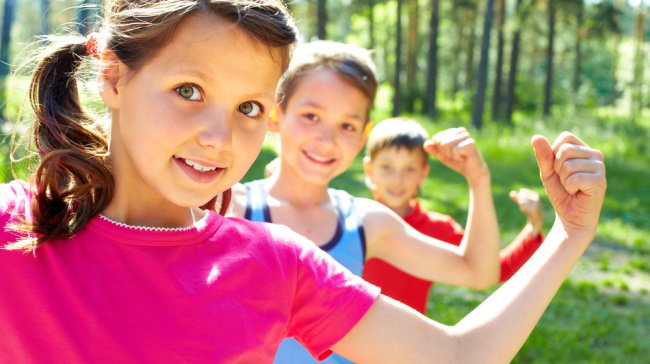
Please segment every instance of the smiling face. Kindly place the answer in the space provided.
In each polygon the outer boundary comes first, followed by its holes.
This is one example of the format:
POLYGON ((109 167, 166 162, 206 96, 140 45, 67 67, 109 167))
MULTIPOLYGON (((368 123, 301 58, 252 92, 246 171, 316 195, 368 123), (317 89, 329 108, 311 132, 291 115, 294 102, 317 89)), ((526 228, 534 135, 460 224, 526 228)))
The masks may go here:
POLYGON ((282 170, 290 170, 303 180, 314 184, 325 185, 348 168, 363 146, 365 139, 366 116, 370 103, 366 95, 332 70, 324 68, 309 73, 301 77, 295 90, 289 100, 285 100, 286 105, 283 109, 278 107, 277 122, 268 124, 271 130, 280 133, 282 170))
POLYGON ((280 55, 252 38, 236 26, 218 17, 199 13, 191 15, 181 22, 171 41, 135 73, 119 62, 106 67, 100 79, 102 97, 112 111, 111 161, 116 183, 116 192, 112 203, 137 209, 161 212, 163 208, 178 212, 180 207, 200 206, 239 181, 258 155, 264 138, 266 117, 274 104, 275 87, 281 75, 280 55))
POLYGON ((417 195, 419 186, 424 180, 428 174, 429 168, 423 155, 423 152, 419 150, 412 150, 405 147, 389 147, 378 151, 371 161, 368 156, 364 163, 365 171, 372 184, 371 190, 376 200, 387 206, 402 216, 410 210, 409 203, 411 199, 417 195))

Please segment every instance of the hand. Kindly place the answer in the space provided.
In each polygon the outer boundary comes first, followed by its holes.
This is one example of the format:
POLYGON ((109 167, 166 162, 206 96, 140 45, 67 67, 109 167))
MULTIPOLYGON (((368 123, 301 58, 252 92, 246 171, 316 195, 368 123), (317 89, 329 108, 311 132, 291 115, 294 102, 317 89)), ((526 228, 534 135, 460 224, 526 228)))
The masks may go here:
POLYGON ((536 236, 540 233, 543 226, 543 212, 539 194, 536 192, 522 187, 519 191, 511 191, 509 195, 512 200, 517 203, 522 213, 527 217, 528 223, 532 228, 531 235, 536 236))
POLYGON ((464 128, 451 128, 435 134, 431 139, 425 142, 424 147, 426 151, 440 160, 444 165, 461 174, 471 183, 489 175, 489 171, 468 131, 464 128))
POLYGON ((562 132, 551 147, 548 140, 538 134, 531 139, 540 171, 540 175, 548 198, 555 210, 559 221, 567 234, 585 238, 588 242, 592 241, 595 235, 607 185, 605 174, 604 156, 600 151, 589 147, 577 137, 568 132, 562 132))

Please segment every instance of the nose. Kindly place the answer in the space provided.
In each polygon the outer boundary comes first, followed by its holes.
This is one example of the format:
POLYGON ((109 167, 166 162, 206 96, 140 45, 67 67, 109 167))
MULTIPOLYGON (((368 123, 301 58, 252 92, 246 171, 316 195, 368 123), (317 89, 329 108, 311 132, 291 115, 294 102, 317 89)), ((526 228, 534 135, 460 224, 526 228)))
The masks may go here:
POLYGON ((232 148, 232 129, 233 115, 222 110, 214 110, 214 109, 200 116, 199 125, 199 129, 197 137, 198 144, 205 148, 220 150, 226 150, 232 148))
POLYGON ((327 144, 334 144, 336 139, 336 134, 334 129, 326 125, 322 126, 324 127, 319 128, 318 132, 317 130, 318 135, 317 140, 322 143, 327 144))

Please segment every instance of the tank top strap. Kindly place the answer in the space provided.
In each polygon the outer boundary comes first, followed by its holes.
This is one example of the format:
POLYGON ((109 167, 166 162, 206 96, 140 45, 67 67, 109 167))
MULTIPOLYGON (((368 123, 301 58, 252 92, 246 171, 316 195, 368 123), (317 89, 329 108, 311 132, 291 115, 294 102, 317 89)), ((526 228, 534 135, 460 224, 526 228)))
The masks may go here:
POLYGON ((267 193, 264 184, 264 180, 254 180, 256 181, 246 182, 244 185, 246 192, 246 205, 244 218, 251 221, 260 222, 271 222, 270 212, 267 200, 267 193))

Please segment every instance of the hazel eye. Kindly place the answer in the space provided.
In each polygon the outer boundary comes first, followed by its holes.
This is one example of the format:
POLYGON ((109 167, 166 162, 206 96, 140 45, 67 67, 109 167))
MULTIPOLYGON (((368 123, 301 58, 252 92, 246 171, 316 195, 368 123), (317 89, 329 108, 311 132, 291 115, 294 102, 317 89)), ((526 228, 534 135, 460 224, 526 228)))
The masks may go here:
POLYGON ((250 117, 256 117, 262 112, 261 108, 258 104, 253 102, 247 101, 248 102, 244 102, 238 106, 238 110, 244 114, 250 117))
POLYGON ((201 92, 199 88, 193 85, 189 84, 183 84, 176 88, 176 92, 183 98, 193 101, 200 101, 202 98, 201 92))

